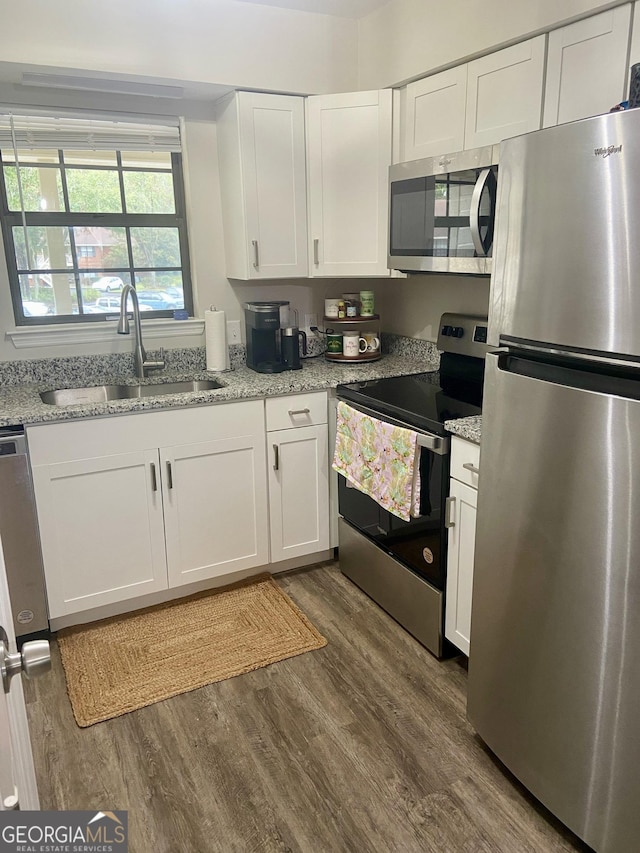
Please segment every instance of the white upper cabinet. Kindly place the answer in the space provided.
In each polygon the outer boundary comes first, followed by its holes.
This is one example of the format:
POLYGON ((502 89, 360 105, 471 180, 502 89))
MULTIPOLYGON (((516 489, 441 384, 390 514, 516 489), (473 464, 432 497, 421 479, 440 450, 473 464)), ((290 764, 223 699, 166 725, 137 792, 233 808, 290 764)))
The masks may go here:
POLYGON ((544 70, 545 36, 540 36, 410 84, 406 88, 401 145, 404 160, 419 159, 498 143, 508 137, 540 128, 544 70))
POLYGON ((464 149, 465 113, 467 78, 467 66, 463 65, 417 81, 406 86, 405 115, 403 125, 404 131, 401 146, 403 160, 413 160, 458 151, 464 149))
POLYGON ((244 280, 279 278, 306 277, 308 273, 307 251, 304 98, 259 93, 237 92, 222 102, 217 116, 218 150, 222 199, 227 277, 244 280))
POLYGON ((631 5, 626 4, 551 32, 549 36, 549 42, 543 125, 547 127, 607 112, 616 104, 626 98, 627 56, 629 41, 631 5))
POLYGON ((391 162, 392 128, 392 90, 376 91, 309 97, 307 101, 307 138, 310 275, 328 277, 359 276, 389 276, 387 264, 388 194, 388 168, 391 162))
POLYGON ((470 62, 467 68, 467 84, 464 145, 466 149, 496 144, 507 138, 540 129, 541 120, 545 51, 545 36, 543 35, 470 62))

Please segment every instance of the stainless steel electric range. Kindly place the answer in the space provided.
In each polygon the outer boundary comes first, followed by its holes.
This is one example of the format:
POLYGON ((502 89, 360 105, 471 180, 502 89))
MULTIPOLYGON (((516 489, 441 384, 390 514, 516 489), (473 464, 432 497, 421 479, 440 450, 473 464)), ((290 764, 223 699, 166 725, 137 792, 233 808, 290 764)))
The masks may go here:
POLYGON ((450 440, 444 426, 444 421, 481 413, 487 330, 487 318, 447 313, 441 317, 437 345, 441 353, 440 371, 343 385, 337 387, 337 398, 358 410, 382 421, 416 430, 420 449, 420 516, 406 522, 386 511, 367 495, 348 485, 344 477, 339 476, 339 553, 341 571, 354 582, 435 655, 442 658, 448 651, 444 638, 447 538, 445 520, 449 481, 450 440))

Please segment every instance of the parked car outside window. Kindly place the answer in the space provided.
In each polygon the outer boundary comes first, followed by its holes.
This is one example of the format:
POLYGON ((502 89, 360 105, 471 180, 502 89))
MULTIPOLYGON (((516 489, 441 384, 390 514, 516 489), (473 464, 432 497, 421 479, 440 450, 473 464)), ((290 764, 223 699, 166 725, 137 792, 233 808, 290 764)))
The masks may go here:
POLYGON ((102 292, 108 293, 112 291, 122 290, 124 284, 122 279, 118 277, 106 277, 102 277, 91 283, 91 287, 102 292))
MULTIPOLYGON (((121 301, 120 296, 104 296, 97 299, 94 307, 100 312, 111 313, 120 311, 121 301)), ((140 304, 140 311, 146 311, 153 310, 150 306, 140 304)), ((132 310, 130 300, 128 300, 127 310, 132 310)))
POLYGON ((140 307, 146 306, 154 310, 172 310, 178 307, 177 301, 165 293, 148 291, 138 291, 138 298, 140 307))

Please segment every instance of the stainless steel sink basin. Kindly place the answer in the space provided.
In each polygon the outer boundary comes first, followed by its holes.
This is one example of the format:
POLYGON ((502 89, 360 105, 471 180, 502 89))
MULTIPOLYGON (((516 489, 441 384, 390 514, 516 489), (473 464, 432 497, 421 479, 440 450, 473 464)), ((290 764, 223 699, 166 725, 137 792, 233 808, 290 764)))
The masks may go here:
POLYGON ((103 403, 111 400, 145 398, 143 397, 177 394, 191 392, 213 390, 224 387, 218 380, 188 380, 176 382, 124 385, 104 385, 92 387, 63 389, 41 392, 40 397, 44 403, 61 406, 79 404, 103 403))

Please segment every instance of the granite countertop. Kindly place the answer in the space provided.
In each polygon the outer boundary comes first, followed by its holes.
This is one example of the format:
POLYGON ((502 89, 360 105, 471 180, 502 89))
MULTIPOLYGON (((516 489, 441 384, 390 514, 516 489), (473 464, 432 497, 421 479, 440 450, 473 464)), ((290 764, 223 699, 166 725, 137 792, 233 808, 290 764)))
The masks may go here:
POLYGON ((456 420, 447 420, 444 424, 445 428, 450 432, 461 437, 479 444, 481 443, 482 423, 482 415, 461 418, 456 420))
POLYGON ((269 375, 259 374, 244 366, 239 366, 228 372, 216 374, 201 370, 155 373, 145 380, 138 380, 132 376, 124 378, 120 375, 89 376, 81 373, 66 383, 46 381, 0 385, 0 426, 42 423, 151 410, 156 410, 254 398, 259 398, 335 388, 339 384, 437 370, 439 365, 438 351, 424 357, 417 357, 414 353, 388 354, 378 361, 358 364, 330 363, 322 357, 304 360, 302 370, 269 375), (206 379, 217 378, 223 387, 213 390, 96 403, 59 406, 43 403, 39 395, 41 391, 65 387, 81 387, 105 384, 129 384, 167 382, 189 379, 206 379))

